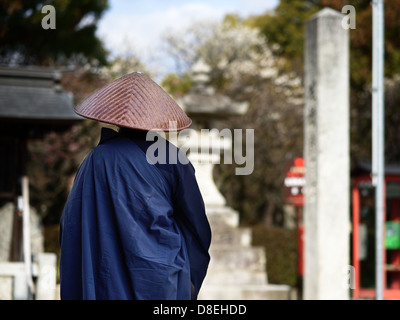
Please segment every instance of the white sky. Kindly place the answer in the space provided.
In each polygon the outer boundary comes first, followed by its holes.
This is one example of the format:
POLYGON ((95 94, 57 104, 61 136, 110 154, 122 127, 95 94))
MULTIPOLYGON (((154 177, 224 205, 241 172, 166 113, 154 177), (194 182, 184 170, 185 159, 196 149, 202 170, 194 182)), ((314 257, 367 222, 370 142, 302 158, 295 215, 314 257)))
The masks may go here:
MULTIPOLYGON (((236 13, 243 17, 255 14, 261 14, 275 7, 280 0, 180 0, 148 0, 144 1, 132 0, 109 0, 110 7, 98 24, 98 35, 104 42, 107 49, 114 55, 134 54, 142 61, 151 68, 169 69, 170 67, 162 66, 166 62, 161 51, 161 35, 168 30, 178 30, 186 27, 195 21, 208 19, 220 21, 228 13, 236 13)), ((162 74, 168 70, 160 70, 162 74)))

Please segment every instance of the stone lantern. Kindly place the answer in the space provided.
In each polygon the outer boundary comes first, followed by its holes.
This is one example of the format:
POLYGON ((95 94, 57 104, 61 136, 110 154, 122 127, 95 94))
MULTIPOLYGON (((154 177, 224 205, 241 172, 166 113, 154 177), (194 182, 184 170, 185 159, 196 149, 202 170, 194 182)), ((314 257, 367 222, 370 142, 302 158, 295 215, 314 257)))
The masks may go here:
POLYGON ((226 96, 217 94, 213 88, 208 86, 210 67, 202 61, 198 61, 191 70, 194 86, 187 94, 177 101, 193 121, 192 129, 181 132, 177 141, 179 148, 183 145, 189 150, 188 157, 195 168, 199 187, 203 197, 207 214, 212 230, 212 241, 210 251, 211 259, 209 269, 202 288, 199 294, 199 299, 211 300, 218 299, 240 300, 245 299, 289 299, 290 287, 283 285, 267 285, 265 248, 251 246, 251 228, 239 228, 239 213, 227 205, 225 199, 216 186, 213 177, 213 166, 220 163, 222 152, 232 151, 232 132, 227 129, 219 131, 214 126, 215 120, 244 115, 248 109, 248 102, 235 102, 226 96))

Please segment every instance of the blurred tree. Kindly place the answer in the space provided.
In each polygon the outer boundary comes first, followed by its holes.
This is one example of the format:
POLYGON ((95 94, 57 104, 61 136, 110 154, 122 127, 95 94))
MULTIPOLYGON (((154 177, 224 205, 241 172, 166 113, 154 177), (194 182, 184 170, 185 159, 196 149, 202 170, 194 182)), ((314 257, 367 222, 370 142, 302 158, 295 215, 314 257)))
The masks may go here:
MULTIPOLYGON (((286 67, 297 72, 302 76, 303 70, 304 34, 305 22, 315 13, 325 7, 330 7, 341 12, 344 5, 353 5, 356 11, 356 29, 350 30, 351 44, 351 73, 352 89, 362 91, 365 85, 371 82, 372 54, 372 9, 371 0, 281 0, 275 10, 264 14, 251 16, 244 21, 247 25, 258 28, 266 37, 275 55, 285 55, 288 63, 286 67)), ((385 56, 386 64, 385 73, 388 78, 400 73, 400 39, 397 34, 400 27, 400 19, 396 18, 400 15, 400 1, 385 1, 385 56)))
POLYGON ((400 147, 399 143, 400 139, 400 129, 399 131, 400 123, 400 74, 396 75, 390 79, 387 79, 385 85, 386 89, 385 96, 385 125, 386 129, 385 136, 385 155, 386 163, 395 163, 400 164, 400 147))
MULTIPOLYGON (((372 61, 372 9, 371 0, 281 0, 275 10, 261 15, 255 15, 244 20, 244 24, 257 28, 265 35, 269 45, 275 55, 286 57, 287 63, 283 65, 284 69, 294 71, 301 79, 303 78, 304 24, 313 14, 325 7, 330 7, 340 12, 345 5, 353 5, 356 11, 356 29, 350 29, 350 64, 351 98, 351 156, 353 165, 359 161, 370 161, 371 147, 371 101, 372 61)), ((386 158, 394 162, 399 162, 400 147, 393 147, 399 144, 392 138, 397 137, 397 133, 400 122, 393 108, 400 100, 395 103, 391 91, 396 85, 397 77, 400 73, 400 38, 397 33, 400 27, 400 1, 385 1, 385 76, 393 86, 386 89, 391 98, 386 98, 386 143, 391 147, 387 149, 386 158)))
MULTIPOLYGON (((272 225, 274 221, 278 221, 282 211, 283 163, 295 156, 301 155, 302 145, 302 132, 301 81, 291 72, 280 71, 281 65, 286 63, 285 58, 275 57, 272 52, 265 38, 257 29, 249 27, 237 16, 229 15, 220 23, 203 22, 193 25, 177 34, 170 34, 167 38, 168 44, 172 47, 169 52, 175 53, 175 61, 184 61, 189 66, 200 59, 210 66, 210 85, 214 87, 218 93, 227 95, 235 101, 250 101, 250 106, 246 115, 228 120, 220 121, 215 124, 219 129, 226 128, 234 129, 241 128, 255 129, 254 164, 254 172, 247 176, 235 176, 235 165, 218 165, 215 169, 215 181, 227 200, 228 204, 240 212, 242 224, 262 222, 267 225, 272 225), (186 48, 192 43, 190 52, 179 48, 186 48)), ((180 83, 184 82, 183 75, 176 75, 165 79, 164 81, 180 83)), ((176 86, 169 86, 171 93, 176 95, 176 86)))
MULTIPOLYGON (((356 10, 356 29, 350 30, 350 68, 351 90, 351 156, 354 164, 359 161, 371 161, 371 97, 372 91, 371 87, 372 77, 372 8, 370 0, 347 1, 337 0, 321 0, 321 5, 328 6, 340 11, 343 6, 347 4, 353 5, 356 10)), ((398 129, 400 125, 400 119, 398 115, 400 101, 400 97, 396 91, 399 87, 400 63, 400 38, 397 33, 400 28, 400 1, 385 1, 385 76, 386 80, 385 115, 385 138, 386 142, 385 157, 387 163, 400 163, 400 146, 398 142, 398 129)))
MULTIPOLYGON (((360 91, 365 90, 364 86, 370 83, 372 79, 372 8, 370 0, 347 1, 343 0, 321 0, 321 6, 328 6, 340 11, 345 4, 354 5, 356 12, 356 29, 350 30, 351 44, 351 71, 352 89, 360 91)), ((400 74, 400 39, 398 35, 398 31, 400 27, 400 1, 385 1, 385 76, 390 78, 397 74, 400 74)))
POLYGON ((174 30, 173 32, 169 31, 164 34, 163 37, 165 44, 165 50, 172 58, 174 60, 177 74, 181 74, 189 70, 198 57, 198 46, 206 39, 211 37, 215 30, 217 23, 209 21, 200 21, 184 29, 174 30))
POLYGON ((147 67, 142 64, 134 54, 130 54, 126 56, 119 56, 114 59, 110 62, 109 66, 101 68, 100 73, 103 77, 111 81, 123 76, 129 73, 136 72, 141 72, 145 73, 149 75, 150 73, 147 67))
POLYGON ((219 188, 226 198, 229 205, 238 210, 241 216, 241 224, 254 224, 261 223, 267 226, 275 224, 280 225, 282 221, 283 200, 284 164, 295 157, 302 155, 303 143, 303 109, 301 104, 294 103, 273 81, 264 79, 255 84, 251 93, 237 92, 242 99, 246 98, 250 103, 248 112, 243 116, 220 122, 217 128, 244 129, 254 129, 254 170, 251 175, 235 176, 235 165, 221 164, 215 167, 215 180, 219 188))
MULTIPOLYGON (((221 126, 233 128, 255 128, 255 170, 251 176, 234 176, 233 166, 221 165, 216 168, 216 179, 229 204, 240 211, 245 221, 271 220, 278 215, 282 205, 283 164, 292 157, 302 155, 302 93, 302 80, 304 76, 303 54, 304 50, 304 24, 313 14, 327 6, 340 11, 347 4, 353 5, 356 10, 356 29, 350 29, 351 125, 351 154, 352 164, 362 161, 370 161, 371 149, 371 79, 372 57, 372 12, 370 0, 347 1, 343 0, 281 0, 275 10, 243 19, 235 15, 227 15, 222 24, 214 23, 195 24, 188 29, 167 37, 170 52, 181 69, 188 70, 195 60, 201 56, 212 68, 211 84, 221 93, 227 94, 233 99, 250 101, 250 109, 243 118, 223 122, 221 126), (270 75, 263 76, 263 71, 270 75), (256 29, 251 32, 248 27, 256 29), (266 67, 269 63, 269 73, 266 67), (242 36, 246 41, 241 42, 242 36)), ((386 93, 386 162, 399 163, 400 153, 398 128, 400 124, 398 113, 400 80, 400 38, 398 37, 400 9, 400 1, 385 1, 385 73, 387 78, 386 93)))
POLYGON ((303 64, 303 47, 305 27, 305 22, 315 13, 321 8, 320 0, 281 0, 273 12, 266 12, 265 14, 252 16, 246 19, 246 23, 251 26, 259 29, 267 38, 275 55, 287 57, 285 68, 302 74, 303 64))
POLYGON ((189 70, 194 63, 200 59, 210 66, 210 85, 225 93, 235 92, 240 88, 239 92, 252 90, 252 82, 260 78, 267 79, 273 79, 278 82, 288 82, 289 78, 283 81, 279 76, 279 66, 285 63, 285 59, 273 56, 266 39, 257 29, 246 26, 237 16, 229 15, 221 23, 205 21, 195 23, 186 29, 165 35, 167 50, 177 63, 177 70, 179 76, 180 66, 185 65, 185 71, 189 70), (244 83, 249 85, 247 89, 243 88, 244 83))
POLYGON ((68 63, 71 59, 75 62, 105 65, 107 61, 107 53, 102 43, 95 34, 98 21, 108 6, 108 0, 83 0, 79 1, 65 0, 1 0, 0 5, 0 63, 11 64, 59 65, 68 63), (42 29, 42 20, 46 15, 40 11, 45 4, 54 6, 56 13, 56 29, 42 29))
POLYGON ((165 76, 163 80, 162 81, 161 86, 175 98, 177 98, 181 97, 185 94, 191 89, 193 85, 190 74, 186 71, 185 73, 179 76, 175 74, 171 73, 165 76))

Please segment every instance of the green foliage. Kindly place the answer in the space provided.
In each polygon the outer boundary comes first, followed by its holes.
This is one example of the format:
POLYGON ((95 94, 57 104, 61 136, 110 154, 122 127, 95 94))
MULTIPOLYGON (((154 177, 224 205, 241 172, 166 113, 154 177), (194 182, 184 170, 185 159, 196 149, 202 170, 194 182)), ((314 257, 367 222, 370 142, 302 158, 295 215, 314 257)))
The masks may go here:
MULTIPOLYGON (((360 161, 370 161, 371 149, 371 101, 372 63, 372 8, 370 0, 349 1, 333 0, 321 0, 322 4, 340 11, 343 5, 350 4, 356 8, 356 29, 350 30, 350 68, 351 90, 351 155, 353 163, 360 161)), ((400 82, 399 76, 400 72, 400 40, 398 33, 400 26, 400 1, 385 1, 385 74, 386 82, 385 105, 385 138, 386 142, 385 157, 387 163, 399 163, 400 149, 398 145, 398 129, 400 122, 398 115, 398 106, 400 102, 400 97, 398 93, 400 82)))
POLYGON ((163 88, 165 90, 175 98, 179 98, 185 94, 192 88, 193 84, 190 75, 187 73, 185 73, 181 75, 171 74, 167 74, 162 81, 161 85, 163 88))
POLYGON ((0 4, 0 63, 11 63, 45 65, 64 64, 72 58, 103 65, 107 63, 106 59, 107 53, 102 44, 95 34, 97 28, 96 23, 108 7, 108 0, 84 0, 80 1, 64 0, 50 0, 46 1, 36 0, 2 0, 0 4), (56 29, 43 29, 41 22, 45 15, 41 11, 43 5, 53 5, 56 11, 56 29))
POLYGON ((319 1, 307 0, 281 0, 273 13, 267 13, 260 15, 247 18, 247 24, 260 29, 267 39, 270 45, 274 44, 274 54, 285 56, 288 60, 287 70, 294 69, 301 72, 302 66, 305 23, 310 17, 320 9, 319 1))
MULTIPOLYGON (((225 128, 235 129, 242 128, 254 129, 255 140, 254 151, 254 173, 242 177, 235 175, 235 165, 222 164, 215 167, 215 180, 219 188, 226 198, 228 204, 240 212, 242 223, 268 222, 270 224, 281 215, 282 207, 283 163, 292 157, 302 155, 302 107, 296 99, 301 93, 300 80, 290 74, 278 74, 278 64, 285 59, 274 57, 263 36, 257 30, 246 25, 236 16, 227 16, 221 24, 213 25, 196 24, 181 32, 185 37, 174 34, 168 37, 169 44, 177 60, 191 61, 192 66, 198 59, 208 66, 208 84, 219 94, 226 95, 234 101, 249 101, 249 109, 245 115, 224 120, 215 121, 214 125, 220 129, 225 128), (197 39, 194 46, 189 46, 193 38, 197 39), (189 56, 185 48, 193 49, 189 56)), ((182 80, 180 76, 170 75, 163 85, 174 96, 181 95, 189 86, 182 89, 182 80)))
MULTIPOLYGON (((191 46, 178 35, 171 44, 178 46, 178 61, 192 61, 200 56, 211 68, 210 83, 218 93, 226 94, 235 101, 250 101, 248 113, 238 119, 232 119, 219 124, 220 128, 255 128, 255 161, 254 172, 249 176, 235 176, 233 166, 221 164, 215 168, 215 181, 230 205, 240 212, 242 222, 252 224, 261 222, 268 223, 278 223, 282 208, 283 163, 295 156, 301 156, 303 147, 302 114, 303 104, 292 104, 282 92, 294 93, 294 87, 287 87, 289 80, 277 81, 282 75, 295 73, 299 80, 303 78, 304 27, 307 20, 314 14, 326 6, 341 12, 343 6, 349 4, 354 5, 356 12, 356 29, 350 31, 351 120, 351 154, 352 164, 361 161, 370 161, 371 147, 371 92, 370 88, 372 60, 372 12, 370 0, 349 1, 345 0, 281 0, 275 11, 246 18, 228 14, 223 21, 223 28, 215 28, 206 33, 204 26, 199 26, 200 31, 194 33, 196 41, 191 46), (264 37, 255 37, 267 42, 265 46, 258 45, 256 50, 249 50, 250 32, 245 36, 246 42, 240 43, 240 31, 246 30, 243 26, 259 29, 264 37), (257 53, 279 71, 269 78, 259 76, 263 60, 254 59, 257 53), (187 49, 192 49, 190 59, 184 59, 187 49), (250 62, 256 62, 257 68, 247 68, 250 62), (252 52, 251 60, 245 55, 252 52), (268 56, 272 50, 273 57, 268 56)), ((398 96, 400 79, 394 77, 400 73, 400 38, 397 33, 400 28, 400 1, 385 1, 386 35, 386 76, 388 80, 386 95, 386 158, 388 162, 398 162, 400 151, 398 146, 400 119, 396 108, 400 100, 398 96)), ((172 75, 170 82, 175 81, 172 75)))
MULTIPOLYGON (((359 0, 355 1, 347 0, 281 0, 276 9, 272 12, 250 17, 245 20, 246 24, 260 29, 267 39, 268 43, 276 56, 282 56, 288 58, 282 69, 294 71, 303 78, 304 26, 306 21, 315 13, 325 7, 329 7, 341 12, 344 5, 351 5, 355 7, 356 13, 356 29, 350 29, 350 65, 351 101, 351 154, 352 162, 363 161, 370 161, 371 147, 371 103, 372 59, 372 8, 370 0, 359 0)), ((386 98, 386 124, 385 128, 387 140, 386 158, 395 163, 399 162, 397 143, 394 138, 398 136, 397 131, 400 123, 393 106, 400 104, 393 88, 398 86, 398 76, 400 72, 400 38, 397 33, 400 28, 400 1, 385 1, 385 77, 394 84, 386 89, 390 98, 386 98)))
POLYGON ((233 28, 237 27, 243 23, 243 19, 238 15, 236 14, 226 14, 223 20, 223 24, 224 24, 233 28))
MULTIPOLYGON (((356 11, 356 29, 350 30, 351 46, 351 74, 352 88, 359 91, 363 90, 365 85, 371 82, 372 62, 372 8, 370 0, 347 1, 337 0, 321 0, 321 6, 329 6, 339 11, 344 5, 349 4, 354 6, 356 11)), ((400 39, 398 35, 398 31, 400 27, 400 21, 398 18, 400 14, 400 1, 385 1, 385 76, 391 78, 395 75, 400 73, 400 39)))
MULTIPOLYGON (((267 38, 269 44, 273 46, 275 54, 285 56, 290 62, 285 66, 302 74, 303 62, 305 22, 315 13, 325 7, 330 7, 338 11, 342 10, 343 6, 350 4, 354 6, 356 11, 356 29, 350 30, 351 46, 351 78, 352 90, 363 91, 365 85, 371 82, 372 60, 372 8, 370 0, 349 1, 345 0, 281 0, 274 12, 250 17, 245 20, 246 24, 260 29, 267 38)), ((397 33, 400 28, 400 1, 385 1, 385 75, 390 78, 400 73, 400 38, 397 33)))
POLYGON ((297 243, 296 230, 292 230, 281 228, 269 228, 259 225, 252 228, 253 239, 252 244, 255 246, 260 246, 265 247, 266 251, 267 264, 266 269, 268 277, 268 282, 274 284, 285 284, 294 287, 297 285, 297 243))

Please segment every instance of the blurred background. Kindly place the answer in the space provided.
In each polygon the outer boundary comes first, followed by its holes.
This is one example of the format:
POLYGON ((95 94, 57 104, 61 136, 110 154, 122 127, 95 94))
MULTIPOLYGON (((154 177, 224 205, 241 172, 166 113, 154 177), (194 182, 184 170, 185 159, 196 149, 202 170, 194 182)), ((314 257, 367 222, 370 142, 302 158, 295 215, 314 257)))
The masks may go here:
MULTIPOLYGON (((2 68, 37 67, 54 69, 60 71, 59 83, 64 91, 73 93, 73 106, 105 83, 130 72, 139 71, 149 74, 175 99, 183 97, 194 86, 191 69, 199 59, 209 66, 209 84, 216 92, 238 102, 247 101, 250 105, 244 116, 215 120, 215 128, 255 129, 254 172, 249 175, 235 176, 235 167, 227 164, 216 165, 213 172, 215 183, 231 208, 240 213, 240 226, 252 228, 252 244, 266 248, 268 281, 297 288, 301 280, 298 263, 298 223, 294 206, 285 198, 284 181, 288 168, 295 158, 303 158, 304 58, 304 23, 314 14, 326 6, 340 11, 344 5, 351 4, 356 8, 356 29, 350 30, 350 125, 350 155, 352 168, 371 161, 371 80, 372 52, 372 9, 369 0, 317 0, 187 1, 65 0, 0 0, 0 63, 2 68), (41 23, 45 14, 40 10, 46 4, 54 6, 56 13, 56 29, 43 29, 41 23)), ((64 124, 62 129, 50 124, 37 136, 30 131, 26 146, 26 173, 30 180, 30 203, 40 221, 43 238, 44 251, 59 253, 58 238, 58 224, 74 175, 82 160, 98 143, 101 124, 93 121, 71 119, 70 123, 64 124)), ((387 163, 400 164, 400 36, 400 0, 385 2, 385 69, 386 103, 385 128, 386 144, 385 155, 387 163)), ((0 198, 1 208, 14 199, 4 196, 0 198)), ((3 131, 14 130, 2 121, 3 131)))

